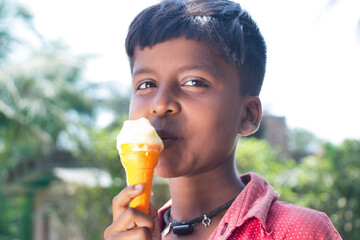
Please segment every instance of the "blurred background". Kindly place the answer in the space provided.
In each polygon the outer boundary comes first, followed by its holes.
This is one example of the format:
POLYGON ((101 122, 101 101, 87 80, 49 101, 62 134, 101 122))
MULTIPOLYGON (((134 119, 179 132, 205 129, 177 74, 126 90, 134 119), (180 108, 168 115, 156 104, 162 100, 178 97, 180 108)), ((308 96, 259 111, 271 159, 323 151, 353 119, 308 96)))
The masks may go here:
MULTIPOLYGON (((104 230, 112 221, 111 200, 125 185, 124 171, 121 166, 115 146, 115 138, 123 123, 127 118, 131 78, 124 47, 124 41, 128 26, 137 13, 144 8, 159 1, 141 0, 130 1, 40 0, 0 0, 0 240, 19 239, 53 240, 62 239, 101 239, 104 230)), ((268 68, 261 97, 264 107, 265 116, 258 132, 251 137, 239 139, 236 161, 240 173, 251 171, 260 174, 279 192, 281 200, 323 211, 328 215, 344 239, 360 239, 360 130, 358 124, 360 120, 359 102, 360 56, 360 0, 346 0, 288 1, 282 0, 239 0, 258 23, 268 44, 268 68)), ((153 202, 158 208, 169 199, 166 179, 155 178, 153 202)))

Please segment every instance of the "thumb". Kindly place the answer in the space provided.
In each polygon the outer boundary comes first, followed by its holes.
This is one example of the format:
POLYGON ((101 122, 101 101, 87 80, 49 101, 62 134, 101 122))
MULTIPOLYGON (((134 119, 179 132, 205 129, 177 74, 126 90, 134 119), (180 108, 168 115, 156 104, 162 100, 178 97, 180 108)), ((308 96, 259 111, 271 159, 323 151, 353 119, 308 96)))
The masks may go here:
POLYGON ((161 233, 160 224, 158 216, 157 209, 150 203, 149 211, 149 215, 153 218, 155 223, 154 230, 152 234, 152 240, 161 240, 161 233))

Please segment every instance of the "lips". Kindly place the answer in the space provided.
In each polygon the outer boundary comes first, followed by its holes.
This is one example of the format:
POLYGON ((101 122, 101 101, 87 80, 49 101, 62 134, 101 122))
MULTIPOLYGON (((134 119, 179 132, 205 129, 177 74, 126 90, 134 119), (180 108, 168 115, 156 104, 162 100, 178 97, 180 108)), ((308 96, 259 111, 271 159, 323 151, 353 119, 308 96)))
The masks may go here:
POLYGON ((164 148, 168 148, 169 147, 173 144, 179 140, 179 139, 178 135, 166 130, 162 129, 156 129, 157 132, 159 136, 162 140, 164 144, 164 148))

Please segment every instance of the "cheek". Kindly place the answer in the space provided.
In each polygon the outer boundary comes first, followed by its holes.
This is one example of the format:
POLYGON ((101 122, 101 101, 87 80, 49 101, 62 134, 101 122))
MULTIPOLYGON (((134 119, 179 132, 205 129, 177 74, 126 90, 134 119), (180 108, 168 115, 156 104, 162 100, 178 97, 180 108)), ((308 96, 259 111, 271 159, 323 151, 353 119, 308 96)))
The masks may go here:
POLYGON ((209 131, 214 130, 221 129, 226 132, 233 131, 239 121, 240 111, 239 100, 235 97, 229 97, 231 98, 213 96, 205 102, 195 103, 190 103, 196 115, 195 114, 198 123, 200 128, 204 125, 210 128, 209 131))
POLYGON ((226 151, 233 148, 234 143, 236 140, 238 133, 238 122, 237 111, 229 106, 230 107, 215 106, 218 104, 214 104, 212 108, 206 110, 204 109, 199 109, 198 113, 189 121, 193 122, 192 126, 189 130, 192 134, 192 138, 200 140, 197 143, 197 148, 203 148, 205 145, 207 149, 215 148, 219 149, 220 148, 226 151))
POLYGON ((232 147, 234 141, 236 141, 237 136, 240 123, 240 108, 237 103, 235 97, 232 101, 225 101, 221 98, 213 100, 211 106, 207 108, 199 108, 196 117, 196 125, 193 130, 199 134, 203 135, 203 139, 213 145, 217 144, 222 145, 226 148, 232 147))
POLYGON ((136 97, 132 97, 130 102, 129 109, 129 119, 134 120, 134 119, 138 119, 142 117, 146 117, 146 115, 149 111, 145 102, 143 102, 139 101, 136 97))

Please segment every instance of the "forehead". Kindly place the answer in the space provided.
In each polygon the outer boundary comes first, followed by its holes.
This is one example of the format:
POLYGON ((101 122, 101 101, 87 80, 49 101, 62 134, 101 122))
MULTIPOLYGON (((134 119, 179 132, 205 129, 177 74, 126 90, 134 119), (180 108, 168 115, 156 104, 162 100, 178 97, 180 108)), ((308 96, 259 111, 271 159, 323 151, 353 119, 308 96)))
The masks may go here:
POLYGON ((156 69, 162 71, 166 71, 170 69, 185 67, 197 67, 206 69, 216 75, 220 75, 232 68, 232 69, 236 69, 236 67, 225 59, 215 45, 207 42, 201 42, 193 40, 188 40, 182 37, 169 40, 155 45, 151 47, 146 47, 142 50, 137 47, 135 49, 132 66, 132 75, 136 74, 146 69, 156 69))

